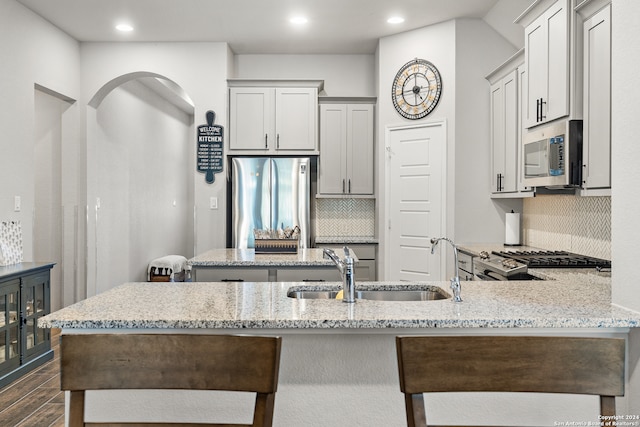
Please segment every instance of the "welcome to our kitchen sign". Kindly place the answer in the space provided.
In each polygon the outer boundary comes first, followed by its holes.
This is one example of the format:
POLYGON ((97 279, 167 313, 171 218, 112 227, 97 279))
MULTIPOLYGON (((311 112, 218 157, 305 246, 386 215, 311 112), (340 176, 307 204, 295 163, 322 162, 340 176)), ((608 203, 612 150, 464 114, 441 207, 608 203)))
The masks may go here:
POLYGON ((206 112, 206 116, 207 124, 199 126, 197 130, 197 171, 205 174, 205 181, 210 184, 214 182, 215 178, 214 174, 219 173, 223 171, 224 128, 220 125, 215 125, 215 112, 210 110, 206 112))

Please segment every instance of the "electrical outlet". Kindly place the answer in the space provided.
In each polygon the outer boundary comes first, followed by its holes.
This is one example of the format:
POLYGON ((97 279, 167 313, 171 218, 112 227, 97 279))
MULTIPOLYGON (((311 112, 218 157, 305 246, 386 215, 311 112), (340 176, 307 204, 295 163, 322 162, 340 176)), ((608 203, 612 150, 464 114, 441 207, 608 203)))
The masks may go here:
POLYGON ((14 211, 16 212, 20 212, 21 210, 21 197, 19 196, 14 196, 14 211))
POLYGON ((210 197, 210 209, 214 210, 218 209, 218 198, 216 197, 210 197))

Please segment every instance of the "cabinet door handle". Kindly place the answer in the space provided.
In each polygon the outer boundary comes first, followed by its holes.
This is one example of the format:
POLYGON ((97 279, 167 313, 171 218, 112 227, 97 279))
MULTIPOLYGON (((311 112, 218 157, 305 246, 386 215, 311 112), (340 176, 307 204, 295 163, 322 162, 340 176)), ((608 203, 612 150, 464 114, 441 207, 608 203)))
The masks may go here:
POLYGON ((348 193, 351 193, 351 181, 349 178, 348 183, 348 193))
POLYGON ((268 148, 268 134, 265 133, 265 148, 268 148))
POLYGON ((540 121, 540 105, 541 98, 536 100, 536 123, 540 121))
POLYGON ((345 193, 345 179, 343 179, 342 182, 342 193, 345 193))
POLYGON ((544 121, 542 120, 546 119, 546 115, 542 114, 544 113, 543 109, 543 105, 546 105, 547 102, 542 100, 544 99, 542 98, 540 98, 540 121, 544 121))
POLYGON ((277 135, 277 149, 281 148, 280 147, 280 143, 279 142, 280 138, 279 137, 279 132, 277 135))

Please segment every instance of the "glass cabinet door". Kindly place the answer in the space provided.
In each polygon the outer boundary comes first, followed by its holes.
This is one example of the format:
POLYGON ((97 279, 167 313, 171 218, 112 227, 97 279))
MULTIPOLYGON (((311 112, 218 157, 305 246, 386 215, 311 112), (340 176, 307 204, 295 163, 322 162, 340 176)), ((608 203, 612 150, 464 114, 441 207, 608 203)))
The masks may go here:
POLYGON ((19 280, 13 280, 0 284, 0 374, 10 371, 20 364, 20 360, 19 309, 19 280))
POLYGON ((41 348, 49 345, 49 329, 37 328, 37 320, 45 315, 49 312, 50 308, 49 294, 48 289, 50 285, 48 274, 35 274, 24 277, 22 287, 23 327, 24 340, 23 345, 23 351, 25 362, 31 356, 40 352, 41 348))

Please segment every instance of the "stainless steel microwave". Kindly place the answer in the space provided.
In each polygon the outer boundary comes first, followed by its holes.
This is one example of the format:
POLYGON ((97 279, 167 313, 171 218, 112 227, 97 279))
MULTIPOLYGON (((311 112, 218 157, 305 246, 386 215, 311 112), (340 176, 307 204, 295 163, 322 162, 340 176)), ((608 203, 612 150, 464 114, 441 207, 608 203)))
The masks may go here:
POLYGON ((562 120, 547 125, 535 128, 523 134, 523 164, 524 185, 534 187, 572 187, 581 185, 582 171, 582 134, 583 124, 582 120, 562 120))

